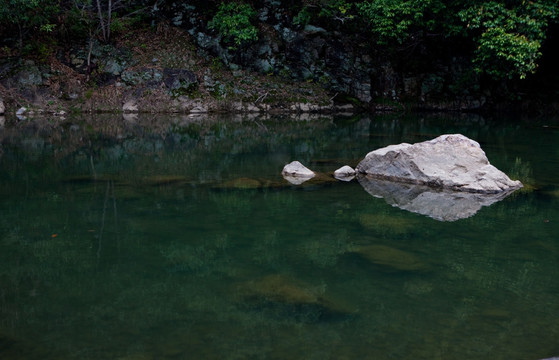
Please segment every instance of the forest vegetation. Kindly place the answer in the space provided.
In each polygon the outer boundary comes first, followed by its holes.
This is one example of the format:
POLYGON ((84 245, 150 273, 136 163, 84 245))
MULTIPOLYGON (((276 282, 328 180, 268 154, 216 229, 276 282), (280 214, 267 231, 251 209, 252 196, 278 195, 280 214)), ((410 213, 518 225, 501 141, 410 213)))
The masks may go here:
MULTIPOLYGON (((178 7, 188 14, 189 9, 196 9, 189 23, 196 23, 218 37, 226 50, 240 53, 262 38, 266 20, 260 11, 264 8, 281 11, 275 18, 280 17, 294 29, 303 29, 308 25, 325 30, 330 34, 343 34, 344 38, 353 40, 358 47, 374 59, 388 59, 394 63, 426 54, 424 63, 438 57, 450 58, 463 57, 469 59, 472 74, 495 86, 509 86, 516 84, 530 84, 531 88, 552 86, 555 92, 559 73, 553 63, 558 59, 559 27, 559 3, 555 0, 497 0, 491 1, 471 0, 369 0, 365 1, 335 0, 274 1, 266 0, 224 1, 126 0, 0 0, 0 58, 29 58, 44 62, 59 49, 77 44, 88 51, 88 66, 94 43, 111 44, 117 35, 156 27, 162 23, 179 24, 174 20, 178 7)), ((406 63, 406 71, 416 71, 417 61, 406 63)))

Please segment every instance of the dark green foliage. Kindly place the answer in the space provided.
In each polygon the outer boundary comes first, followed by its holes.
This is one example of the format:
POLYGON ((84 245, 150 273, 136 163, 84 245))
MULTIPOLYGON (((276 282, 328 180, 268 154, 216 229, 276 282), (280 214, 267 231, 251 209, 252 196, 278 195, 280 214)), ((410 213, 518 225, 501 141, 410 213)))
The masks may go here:
POLYGON ((354 18, 354 14, 352 14, 353 4, 348 2, 344 0, 333 0, 324 4, 321 9, 319 16, 326 17, 335 20, 343 22, 350 20, 354 18))
POLYGON ((0 30, 4 27, 8 34, 16 35, 19 49, 23 48, 23 40, 30 32, 34 32, 34 37, 37 38, 41 33, 46 34, 53 32, 55 25, 53 21, 54 16, 59 10, 58 2, 51 0, 0 0, 0 30))
POLYGON ((420 41, 428 33, 441 35, 448 39, 454 38, 458 41, 466 40, 474 43, 476 49, 472 56, 475 68, 477 72, 486 74, 495 79, 510 78, 525 78, 529 73, 534 73, 537 67, 537 60, 541 57, 540 48, 545 39, 548 25, 556 20, 559 7, 555 1, 546 0, 532 1, 457 1, 443 2, 439 0, 378 0, 360 2, 356 4, 359 14, 367 24, 376 44, 383 46, 394 44, 405 45, 420 41))
MULTIPOLYGON (((223 43, 234 50, 247 46, 258 39, 259 31, 270 25, 258 24, 257 10, 267 7, 269 23, 276 21, 291 21, 292 27, 299 30, 308 25, 322 28, 331 33, 337 31, 343 34, 345 39, 353 39, 367 51, 379 58, 399 59, 412 56, 414 50, 423 47, 423 53, 438 58, 448 50, 462 52, 458 55, 470 58, 477 73, 495 79, 522 79, 536 71, 550 28, 558 23, 559 2, 555 0, 501 0, 485 1, 448 0, 285 0, 272 3, 254 0, 236 1, 207 1, 195 0, 187 3, 198 11, 198 19, 221 36, 223 43)), ((64 41, 81 42, 85 39, 96 39, 106 43, 111 42, 111 35, 125 32, 135 26, 149 24, 152 19, 146 19, 147 9, 175 5, 175 0, 0 0, 0 28, 2 45, 16 48, 22 53, 34 53, 46 58, 50 46, 64 41)))
POLYGON ((71 41, 81 40, 94 37, 106 42, 110 41, 110 35, 115 33, 122 32, 140 22, 147 22, 145 14, 148 7, 153 5, 151 0, 48 0, 0 0, 0 41, 9 46, 16 44, 20 50, 39 48, 41 44, 34 45, 33 42, 43 42, 51 44, 60 40, 71 41))
POLYGON ((537 65, 536 61, 541 57, 540 48, 546 37, 546 32, 549 22, 556 20, 558 8, 556 3, 547 2, 543 1, 521 1, 511 6, 504 2, 491 1, 469 7, 459 12, 459 17, 466 25, 477 45, 474 60, 478 72, 486 73, 495 78, 511 78, 516 77, 525 78, 527 74, 535 72, 537 65))
POLYGON ((303 7, 297 14, 293 19, 293 24, 303 26, 307 25, 310 21, 312 17, 308 7, 303 7))
POLYGON ((360 14, 369 25, 369 29, 374 35, 378 44, 385 45, 395 41, 401 44, 405 42, 413 31, 427 27, 428 25, 424 16, 427 10, 431 8, 436 0, 409 0, 405 1, 397 0, 377 0, 373 1, 365 1, 356 5, 360 14))
POLYGON ((215 29, 223 38, 224 42, 234 47, 236 47, 251 41, 257 40, 258 36, 258 32, 255 26, 251 23, 251 19, 256 15, 256 12, 251 5, 244 3, 230 2, 232 3, 221 3, 218 11, 208 25, 211 29, 215 29))
POLYGON ((90 34, 88 32, 92 22, 92 19, 89 12, 88 12, 76 2, 76 5, 65 11, 64 15, 65 17, 64 28, 63 26, 64 35, 71 38, 85 38, 90 34))

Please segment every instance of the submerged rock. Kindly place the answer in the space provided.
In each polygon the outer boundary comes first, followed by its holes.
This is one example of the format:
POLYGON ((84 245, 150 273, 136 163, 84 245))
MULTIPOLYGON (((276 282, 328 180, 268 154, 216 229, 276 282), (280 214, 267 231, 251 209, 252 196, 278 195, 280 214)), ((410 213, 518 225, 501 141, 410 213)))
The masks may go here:
POLYGON ((319 300, 318 296, 310 290, 310 288, 291 280, 284 276, 280 275, 270 275, 246 284, 244 291, 244 298, 259 298, 271 301, 280 302, 288 304, 317 304, 319 300))
POLYGON ((491 205, 509 196, 515 190, 504 191, 492 194, 485 194, 453 191, 445 189, 438 189, 426 186, 389 181, 366 177, 360 177, 358 180, 364 189, 372 196, 382 198, 389 204, 405 210, 427 216, 439 221, 454 221, 470 217, 477 213, 482 207, 491 205))
POLYGON ((513 181, 505 174, 490 164, 484 152, 478 143, 460 134, 442 135, 432 140, 414 144, 405 143, 393 145, 370 152, 357 166, 356 171, 359 173, 386 180, 444 188, 459 191, 482 193, 495 193, 522 188, 520 181, 513 181))
POLYGON ((258 189, 263 187, 263 184, 259 180, 248 178, 238 178, 226 182, 215 187, 216 189, 227 190, 245 190, 258 189))
POLYGON ((428 270, 428 266, 417 257, 411 253, 384 245, 369 245, 356 248, 352 252, 357 254, 372 263, 388 271, 424 271, 428 270))
POLYGON ((340 315, 348 315, 353 312, 346 306, 342 305, 332 299, 324 297, 321 291, 299 281, 291 279, 283 275, 275 274, 242 284, 239 288, 240 298, 244 305, 250 308, 268 311, 272 315, 293 317, 298 320, 317 321, 340 315))
POLYGON ((152 176, 147 176, 142 179, 142 183, 146 185, 153 186, 157 186, 175 184, 182 184, 187 183, 192 180, 185 176, 181 175, 154 175, 152 176))
POLYGON ((398 216, 380 213, 364 213, 359 216, 359 222, 364 228, 387 234, 393 234, 398 235, 405 234, 417 229, 417 223, 411 220, 407 217, 398 216))

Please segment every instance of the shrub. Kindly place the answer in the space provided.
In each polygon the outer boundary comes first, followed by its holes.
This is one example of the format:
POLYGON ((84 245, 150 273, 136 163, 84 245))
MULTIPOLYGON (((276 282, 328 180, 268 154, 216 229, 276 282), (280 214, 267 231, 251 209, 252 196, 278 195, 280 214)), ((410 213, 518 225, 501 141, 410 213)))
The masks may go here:
POLYGON ((251 23, 251 19, 257 14, 250 4, 232 2, 230 3, 221 3, 218 11, 209 23, 209 28, 216 30, 222 36, 224 43, 232 44, 232 48, 236 47, 251 41, 257 40, 258 36, 258 32, 255 26, 251 23))

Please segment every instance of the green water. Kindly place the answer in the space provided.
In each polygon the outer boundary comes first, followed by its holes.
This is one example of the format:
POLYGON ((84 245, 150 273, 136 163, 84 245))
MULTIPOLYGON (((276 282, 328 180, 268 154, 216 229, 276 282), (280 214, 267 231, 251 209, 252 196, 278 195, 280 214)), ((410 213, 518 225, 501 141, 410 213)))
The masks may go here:
POLYGON ((425 115, 405 117, 389 116, 293 118, 117 118, 75 119, 56 126, 49 120, 33 124, 6 125, 0 132, 0 359, 496 359, 537 359, 559 355, 559 129, 556 122, 425 115), (468 218, 446 223, 389 205, 383 199, 370 196, 358 182, 313 182, 292 186, 279 175, 284 164, 297 159, 314 170, 328 173, 346 164, 354 166, 367 152, 393 143, 423 141, 445 133, 461 133, 479 142, 493 165, 530 185, 468 218))

